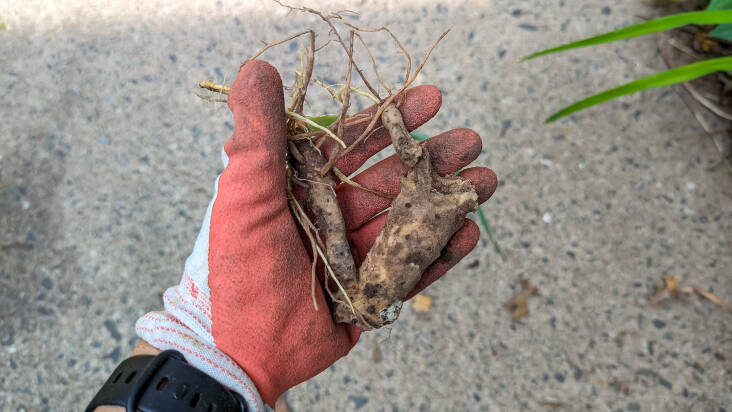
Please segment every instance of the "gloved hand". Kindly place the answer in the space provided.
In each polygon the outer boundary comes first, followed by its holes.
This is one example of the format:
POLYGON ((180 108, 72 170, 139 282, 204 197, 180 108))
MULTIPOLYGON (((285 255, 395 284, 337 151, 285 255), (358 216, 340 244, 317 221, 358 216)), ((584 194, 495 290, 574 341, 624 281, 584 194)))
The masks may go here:
MULTIPOLYGON (((148 313, 138 320, 136 327, 139 336, 159 349, 178 349, 189 362, 244 396, 252 410, 262 410, 262 401, 270 405, 289 388, 320 373, 349 351, 358 340, 361 330, 353 326, 333 323, 322 289, 317 287, 316 298, 320 309, 316 311, 311 298, 311 261, 308 254, 309 244, 304 243, 288 207, 285 164, 287 147, 282 82, 275 68, 263 61, 252 61, 243 67, 231 88, 228 103, 234 118, 235 129, 222 154, 225 169, 216 182, 213 199, 210 203, 192 253, 187 260, 180 285, 167 289, 164 295, 165 311, 148 313)), ((336 192, 350 233, 357 265, 363 259, 383 226, 386 215, 374 216, 388 207, 389 200, 349 186, 340 186, 336 192)), ((477 157, 481 149, 480 138, 469 129, 457 129, 427 140, 437 172, 445 174, 461 169, 477 157)), ((475 247, 480 231, 472 221, 468 220, 455 235, 440 258, 427 271, 412 295, 437 279, 475 247)), ((400 108, 408 128, 413 129, 430 119, 440 107, 441 95, 435 87, 421 86, 409 89, 400 108)), ((399 179, 404 170, 397 157, 383 160, 354 179, 363 185, 394 194, 399 191, 399 179)), ((390 143, 389 135, 382 129, 336 164, 346 176, 357 170, 367 159, 390 143)), ((480 202, 487 200, 496 188, 496 175, 487 168, 471 168, 461 173, 477 187, 480 202)), ((345 141, 350 144, 362 131, 366 123, 349 128, 345 141)))

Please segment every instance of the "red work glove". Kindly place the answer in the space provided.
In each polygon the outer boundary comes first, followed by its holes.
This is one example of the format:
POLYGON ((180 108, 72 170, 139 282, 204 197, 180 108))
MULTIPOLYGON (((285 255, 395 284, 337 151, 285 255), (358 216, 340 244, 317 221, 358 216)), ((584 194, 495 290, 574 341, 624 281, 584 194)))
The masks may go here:
MULTIPOLYGON (((165 311, 149 313, 138 320, 137 331, 140 337, 159 349, 178 349, 188 361, 245 397, 252 410, 262 410, 262 401, 270 405, 289 388, 320 373, 349 351, 358 340, 361 330, 353 326, 333 323, 322 289, 318 288, 316 296, 320 310, 315 311, 311 296, 311 259, 288 207, 285 164, 287 147, 282 82, 276 70, 264 61, 253 61, 245 65, 231 88, 228 104, 233 114, 235 129, 222 154, 225 168, 220 176, 192 254, 187 260, 181 283, 164 293, 165 311)), ((337 192, 354 247, 354 256, 358 264, 365 256, 383 226, 386 214, 372 218, 389 206, 388 200, 349 186, 340 186, 337 192)), ((427 140, 437 172, 447 174, 463 168, 478 157, 482 143, 475 132, 460 128, 427 140)), ((440 259, 428 269, 412 295, 437 279, 473 249, 479 237, 479 230, 471 220, 455 234, 440 259)), ((434 116, 441 104, 441 95, 435 87, 421 86, 408 90, 400 109, 408 128, 414 129, 434 116)), ((366 186, 394 194, 399 191, 399 179, 404 170, 398 158, 391 156, 362 173, 354 179, 366 186)), ((336 164, 347 175, 357 170, 365 161, 390 143, 389 135, 382 129, 336 164)), ((463 171, 462 175, 474 183, 482 203, 494 192, 497 180, 490 169, 477 167, 463 171)), ((344 141, 349 144, 363 131, 365 124, 350 129, 344 141)))

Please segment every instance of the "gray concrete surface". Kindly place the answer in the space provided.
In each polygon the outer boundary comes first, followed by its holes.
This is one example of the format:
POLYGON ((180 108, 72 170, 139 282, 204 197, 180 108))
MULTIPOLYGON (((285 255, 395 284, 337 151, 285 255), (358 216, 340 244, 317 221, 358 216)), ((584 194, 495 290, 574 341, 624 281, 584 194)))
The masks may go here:
MULTIPOLYGON (((494 168, 502 183, 485 210, 507 258, 502 260, 485 241, 448 276, 426 292, 435 299, 428 313, 415 313, 408 305, 398 323, 387 330, 366 334, 353 352, 318 377, 291 390, 287 397, 294 411, 434 411, 461 410, 732 411, 732 319, 729 312, 697 296, 651 308, 646 301, 666 273, 732 301, 732 179, 727 168, 717 165, 717 152, 674 91, 664 88, 625 98, 546 127, 541 121, 552 111, 590 93, 664 68, 651 38, 585 50, 518 65, 517 58, 537 49, 637 21, 658 12, 635 0, 382 2, 310 2, 315 8, 360 10, 362 26, 389 25, 419 57, 446 26, 454 27, 417 82, 435 84, 444 92, 443 109, 423 130, 431 134, 452 127, 469 127, 481 134, 485 148, 477 163, 494 168), (514 324, 502 304, 518 292, 521 277, 540 287, 540 296, 530 298, 530 316, 514 324)), ((220 146, 233 130, 226 106, 199 101, 194 94, 197 80, 231 81, 240 62, 257 48, 259 39, 275 40, 317 22, 311 17, 289 14, 266 2, 209 2, 158 0, 135 3, 70 0, 48 2, 0 1, 0 91, 0 367, 0 411, 79 410, 135 343, 133 324, 139 315, 160 307, 163 288, 177 282, 212 190, 220 146)), ((383 64, 401 62, 385 75, 394 83, 403 64, 384 37, 369 37, 383 64)), ((265 55, 289 79, 298 62, 287 46, 265 55)), ((335 57, 324 54, 317 69, 337 80, 342 70, 335 57)), ((312 107, 327 111, 324 94, 312 97, 312 107)))

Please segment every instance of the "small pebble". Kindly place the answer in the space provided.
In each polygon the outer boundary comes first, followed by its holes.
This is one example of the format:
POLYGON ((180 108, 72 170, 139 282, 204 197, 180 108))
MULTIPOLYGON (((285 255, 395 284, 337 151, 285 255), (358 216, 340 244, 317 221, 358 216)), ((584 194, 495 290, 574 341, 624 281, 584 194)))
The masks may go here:
POLYGON ((545 223, 551 223, 552 221, 552 216, 551 212, 548 212, 548 211, 544 213, 543 218, 542 218, 545 223))

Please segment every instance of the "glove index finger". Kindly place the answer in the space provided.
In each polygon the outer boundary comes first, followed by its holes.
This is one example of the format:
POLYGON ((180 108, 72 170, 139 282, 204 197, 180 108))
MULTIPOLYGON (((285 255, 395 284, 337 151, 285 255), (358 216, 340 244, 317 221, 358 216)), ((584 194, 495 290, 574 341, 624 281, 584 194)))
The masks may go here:
MULTIPOLYGON (((406 128, 411 131, 425 123, 439 111, 442 101, 442 94, 435 86, 427 85, 421 85, 406 90, 405 95, 399 109, 402 114, 406 128)), ((336 163, 336 167, 347 176, 353 173, 371 157, 392 143, 388 133, 384 128, 380 128, 336 163)), ((345 128, 343 140, 346 145, 352 144, 363 132, 368 126, 370 120, 345 128)), ((323 144, 324 152, 332 155, 338 144, 330 139, 323 144)), ((379 107, 374 105, 356 115, 367 114, 373 116, 379 107)), ((377 121, 374 128, 381 126, 381 122, 377 121)))

